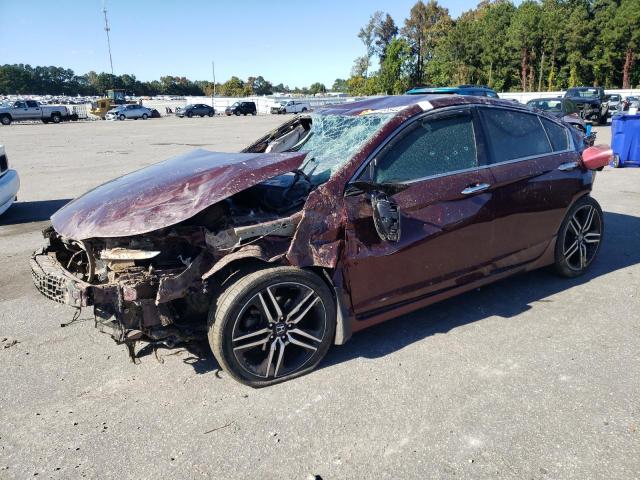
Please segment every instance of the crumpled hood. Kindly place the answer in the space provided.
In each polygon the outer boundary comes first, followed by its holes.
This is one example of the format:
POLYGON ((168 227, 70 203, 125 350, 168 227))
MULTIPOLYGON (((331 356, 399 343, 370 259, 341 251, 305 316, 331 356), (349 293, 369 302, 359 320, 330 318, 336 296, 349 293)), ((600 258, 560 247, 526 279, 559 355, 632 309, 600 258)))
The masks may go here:
POLYGON ((123 176, 97 187, 71 202, 53 215, 51 219, 54 229, 63 236, 79 240, 90 238, 130 236, 149 232, 173 225, 191 217, 208 207, 243 190, 272 177, 292 171, 300 166, 307 153, 222 153, 198 149, 186 154, 169 159, 123 176))

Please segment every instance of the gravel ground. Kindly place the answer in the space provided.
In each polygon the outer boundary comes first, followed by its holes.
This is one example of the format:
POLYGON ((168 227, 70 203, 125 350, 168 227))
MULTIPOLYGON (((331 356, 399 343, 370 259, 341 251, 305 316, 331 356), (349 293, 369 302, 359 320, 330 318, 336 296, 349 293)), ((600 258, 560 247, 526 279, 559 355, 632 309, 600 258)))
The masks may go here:
MULTIPOLYGON (((217 365, 209 351, 161 350, 144 357, 139 365, 130 363, 125 349, 94 329, 88 310, 76 324, 60 327, 72 318, 73 310, 45 300, 31 285, 27 257, 42 241, 39 232, 48 217, 67 200, 115 176, 196 147, 226 151, 237 150, 284 119, 260 116, 39 125, 16 125, 0 128, 0 139, 21 176, 20 201, 0 219, 0 363, 0 478, 286 478, 408 478, 625 479, 640 478, 638 415, 640 404, 640 169, 604 170, 597 178, 594 194, 605 210, 606 238, 599 258, 588 275, 576 280, 562 280, 542 271, 511 278, 357 334, 345 346, 333 347, 321 367, 310 375, 266 389, 252 390, 231 380, 217 365)), ((608 128, 600 128, 600 141, 608 141, 608 128)))

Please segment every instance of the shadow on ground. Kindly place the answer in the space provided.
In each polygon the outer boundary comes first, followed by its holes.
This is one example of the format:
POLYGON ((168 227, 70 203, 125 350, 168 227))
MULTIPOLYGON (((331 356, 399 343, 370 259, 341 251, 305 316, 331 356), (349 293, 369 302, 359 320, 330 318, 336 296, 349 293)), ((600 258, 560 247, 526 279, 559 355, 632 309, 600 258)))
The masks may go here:
POLYGON ((21 224, 44 221, 48 220, 53 214, 72 199, 58 199, 56 200, 37 201, 25 202, 18 202, 11 206, 0 218, 0 226, 21 224))
MULTIPOLYGON (((598 257, 587 274, 575 279, 560 278, 545 269, 512 277, 397 318, 355 334, 346 345, 332 347, 319 368, 324 368, 359 357, 370 358, 381 357, 435 334, 448 332, 458 327, 493 316, 509 319, 535 307, 535 302, 554 302, 550 297, 557 293, 588 282, 597 277, 640 263, 640 217, 605 212, 605 237, 598 257)), ((192 366, 198 375, 220 369, 204 338, 202 342, 195 342, 188 345, 182 361, 192 366)), ((152 354, 155 350, 151 347, 138 352, 139 358, 152 354)), ((159 354, 167 357, 167 350, 159 354)))

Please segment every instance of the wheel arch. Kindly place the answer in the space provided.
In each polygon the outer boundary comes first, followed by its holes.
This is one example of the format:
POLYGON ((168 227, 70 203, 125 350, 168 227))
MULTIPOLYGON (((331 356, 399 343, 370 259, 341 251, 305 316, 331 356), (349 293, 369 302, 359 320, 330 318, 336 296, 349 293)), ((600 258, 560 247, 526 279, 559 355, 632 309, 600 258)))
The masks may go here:
POLYGON ((278 266, 291 266, 312 272, 325 283, 331 292, 335 302, 336 312, 336 325, 333 343, 339 345, 346 343, 352 336, 352 316, 348 307, 348 296, 341 285, 340 281, 334 281, 334 272, 330 269, 317 266, 297 267, 286 262, 283 256, 279 256, 276 260, 254 255, 243 255, 228 260, 222 265, 218 263, 203 276, 203 280, 215 291, 226 285, 231 280, 239 276, 258 269, 265 269, 278 266))

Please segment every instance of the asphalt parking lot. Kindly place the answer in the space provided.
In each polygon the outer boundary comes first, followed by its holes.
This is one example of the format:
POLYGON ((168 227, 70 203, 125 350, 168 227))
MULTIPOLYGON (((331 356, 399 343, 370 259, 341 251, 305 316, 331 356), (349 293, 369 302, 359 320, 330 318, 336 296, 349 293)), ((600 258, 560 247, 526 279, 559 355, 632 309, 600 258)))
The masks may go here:
MULTIPOLYGON (((125 349, 94 329, 88 309, 73 325, 60 326, 72 319, 73 309, 49 302, 32 287, 28 264, 29 254, 43 243, 40 233, 50 215, 66 201, 111 178, 197 147, 235 152, 284 119, 272 116, 73 123, 54 125, 15 125, 0 128, 0 140, 21 177, 19 200, 0 220, 0 426, 0 478, 286 478, 418 478, 623 479, 640 478, 640 169, 606 169, 598 175, 593 195, 605 210, 605 240, 598 259, 587 276, 569 281, 541 271, 508 279, 357 334, 345 346, 333 347, 319 369, 307 376, 266 389, 252 390, 226 377, 205 347, 200 355, 180 349, 159 351, 143 357, 139 366, 130 362, 125 349)), ((609 127, 599 127, 599 143, 609 142, 609 127)))

